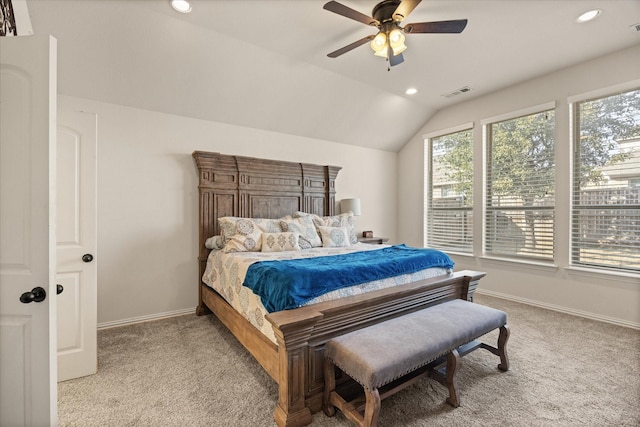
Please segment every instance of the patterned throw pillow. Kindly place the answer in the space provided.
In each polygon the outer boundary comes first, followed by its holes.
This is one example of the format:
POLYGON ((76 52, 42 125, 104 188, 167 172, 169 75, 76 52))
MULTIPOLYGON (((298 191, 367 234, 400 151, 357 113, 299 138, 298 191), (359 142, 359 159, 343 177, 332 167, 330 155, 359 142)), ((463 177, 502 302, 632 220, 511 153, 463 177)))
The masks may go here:
POLYGON ((323 247, 344 247, 350 245, 349 233, 346 227, 319 226, 318 228, 322 237, 323 247))
POLYGON ((341 227, 346 227, 347 229, 350 243, 354 244, 358 242, 355 230, 355 218, 352 212, 345 213, 337 215, 321 217, 315 214, 309 214, 302 212, 297 212, 293 215, 297 217, 306 216, 310 216, 317 229, 322 226, 341 227))
POLYGON ((223 248, 224 246, 224 241, 221 235, 217 235, 209 238, 205 241, 205 246, 207 249, 218 250, 223 248))
POLYGON ((295 251, 301 250, 299 243, 299 234, 296 232, 282 232, 278 233, 262 233, 262 252, 272 252, 295 251))
POLYGON ((255 252, 261 250, 261 236, 263 232, 268 233, 281 232, 280 219, 243 218, 235 217, 223 217, 218 219, 223 238, 224 236, 224 252, 255 252))
POLYGON ((300 236, 300 242, 301 248, 320 247, 322 246, 322 242, 314 224, 310 216, 305 216, 292 219, 284 220, 280 221, 280 225, 283 231, 297 232, 300 236))

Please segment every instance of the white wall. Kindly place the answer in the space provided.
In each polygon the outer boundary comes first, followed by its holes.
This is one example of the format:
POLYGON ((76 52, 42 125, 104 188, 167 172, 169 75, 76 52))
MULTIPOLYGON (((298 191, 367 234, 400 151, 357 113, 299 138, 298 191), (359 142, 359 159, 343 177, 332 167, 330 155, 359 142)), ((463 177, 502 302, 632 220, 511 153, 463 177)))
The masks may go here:
POLYGON ((480 230, 482 223, 481 207, 482 181, 482 147, 481 120, 549 102, 556 101, 556 119, 558 188, 556 196, 557 212, 556 267, 545 267, 490 259, 481 257, 481 243, 476 241, 474 257, 454 256, 457 269, 473 269, 487 272, 487 277, 481 281, 481 291, 568 312, 635 327, 640 327, 640 277, 635 277, 579 271, 567 268, 569 257, 568 237, 569 223, 569 178, 564 165, 568 165, 571 145, 569 137, 569 106, 566 98, 640 79, 640 45, 613 54, 531 80, 442 110, 432 117, 398 154, 399 207, 398 239, 411 245, 422 246, 423 224, 423 171, 424 165, 423 136, 474 121, 474 168, 476 175, 474 190, 475 211, 474 230, 480 230))
POLYGON ((137 109, 61 95, 59 99, 59 109, 96 112, 98 117, 98 247, 96 259, 98 263, 98 326, 108 326, 193 310, 197 303, 198 206, 197 173, 191 154, 197 150, 298 162, 336 165, 342 167, 336 181, 336 200, 351 197, 361 197, 363 215, 357 218, 356 230, 370 229, 395 241, 397 153, 363 148, 137 109))

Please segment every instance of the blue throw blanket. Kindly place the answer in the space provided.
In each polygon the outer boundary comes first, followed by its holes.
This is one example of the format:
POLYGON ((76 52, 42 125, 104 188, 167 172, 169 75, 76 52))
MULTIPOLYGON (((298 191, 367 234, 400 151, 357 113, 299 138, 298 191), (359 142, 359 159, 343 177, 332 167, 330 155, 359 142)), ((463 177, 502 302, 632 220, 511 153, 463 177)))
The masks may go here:
POLYGON ((250 266, 245 277, 244 285, 250 288, 256 295, 260 296, 263 304, 268 312, 272 312, 299 307, 314 298, 331 291, 342 288, 404 274, 410 274, 426 268, 437 267, 452 269, 454 264, 448 255, 438 250, 413 248, 403 244, 377 250, 311 258, 277 261, 264 261, 255 263, 250 266))

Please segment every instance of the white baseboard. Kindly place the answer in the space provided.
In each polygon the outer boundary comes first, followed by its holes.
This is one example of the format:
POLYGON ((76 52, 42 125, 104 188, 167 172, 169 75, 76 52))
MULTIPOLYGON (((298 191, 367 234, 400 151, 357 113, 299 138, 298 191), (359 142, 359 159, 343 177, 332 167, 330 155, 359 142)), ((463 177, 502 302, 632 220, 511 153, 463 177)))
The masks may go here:
POLYGON ((522 303, 546 309, 595 320, 635 329, 640 329, 640 323, 633 322, 621 319, 604 316, 597 314, 573 309, 528 299, 483 289, 477 289, 474 293, 513 301, 522 303))
POLYGON ((191 314, 195 314, 195 308, 190 308, 168 312, 160 313, 132 318, 108 322, 100 323, 96 326, 98 330, 129 325, 139 323, 184 315, 191 314))

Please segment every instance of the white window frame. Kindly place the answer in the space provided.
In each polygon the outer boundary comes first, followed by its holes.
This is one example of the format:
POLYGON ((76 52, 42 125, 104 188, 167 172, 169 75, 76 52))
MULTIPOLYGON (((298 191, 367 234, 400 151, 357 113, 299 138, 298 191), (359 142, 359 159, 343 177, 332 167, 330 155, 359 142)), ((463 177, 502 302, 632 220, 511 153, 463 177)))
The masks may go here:
POLYGON ((575 170, 577 161, 579 128, 580 124, 576 115, 576 108, 579 103, 596 100, 639 89, 640 87, 640 79, 616 85, 607 87, 581 94, 568 97, 566 102, 569 104, 570 120, 570 131, 571 159, 569 168, 571 187, 570 214, 570 221, 569 252, 568 256, 569 262, 568 269, 579 271, 596 272, 625 276, 629 275, 635 277, 640 273, 636 270, 627 269, 614 266, 593 265, 583 262, 576 262, 574 258, 574 252, 576 245, 573 233, 574 227, 573 218, 576 207, 574 196, 575 186, 575 170))
MULTIPOLYGON (((424 170, 423 219, 424 217, 423 236, 423 246, 430 246, 429 238, 430 224, 430 208, 432 189, 432 179, 433 167, 431 155, 432 140, 443 136, 465 131, 470 131, 474 134, 476 130, 473 122, 469 122, 449 128, 423 135, 424 162, 425 166, 424 170)), ((454 253, 464 255, 473 255, 473 242, 469 251, 457 250, 445 250, 449 253, 454 253)), ((473 205, 470 207, 464 208, 473 214, 475 210, 473 205)), ((474 240, 476 235, 472 225, 471 232, 474 240)), ((475 204, 477 199, 474 195, 473 203, 475 204)), ((472 165, 475 166, 474 160, 472 158, 472 165)), ((437 248, 441 250, 446 248, 437 248)))
MULTIPOLYGON (((556 252, 557 224, 557 220, 554 219, 553 231, 553 255, 549 258, 543 258, 523 256, 512 254, 495 253, 487 251, 487 224, 488 210, 487 206, 488 202, 487 188, 489 183, 489 171, 488 162, 491 160, 489 150, 490 146, 489 135, 489 128, 492 124, 549 111, 554 111, 554 117, 557 120, 557 105, 555 101, 552 101, 503 114, 487 118, 481 120, 483 147, 482 146, 483 158, 483 177, 482 212, 482 254, 483 258, 494 259, 502 259, 513 262, 520 262, 529 263, 533 265, 548 266, 555 267, 556 252)), ((553 212, 554 218, 557 212, 557 199, 552 209, 547 207, 545 209, 553 212)), ((558 165, 556 164, 554 185, 557 185, 558 169, 558 165)), ((555 135, 554 158, 557 154, 557 134, 555 135)), ((555 124, 557 130, 557 121, 555 124)))

